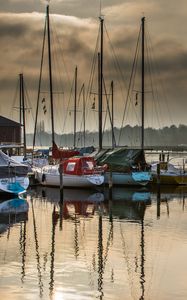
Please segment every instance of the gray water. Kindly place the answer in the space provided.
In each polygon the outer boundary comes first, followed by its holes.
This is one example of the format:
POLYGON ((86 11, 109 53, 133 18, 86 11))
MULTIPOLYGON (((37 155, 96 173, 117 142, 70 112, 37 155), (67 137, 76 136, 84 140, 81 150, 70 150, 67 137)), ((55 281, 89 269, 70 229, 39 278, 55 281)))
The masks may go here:
POLYGON ((186 200, 187 188, 162 187, 160 197, 156 189, 145 189, 113 188, 113 194, 109 195, 108 191, 96 192, 89 190, 65 190, 63 204, 59 200, 59 190, 52 188, 39 188, 29 190, 26 200, 29 205, 29 213, 8 217, 0 215, 0 299, 18 300, 37 299, 71 300, 76 299, 99 299, 116 300, 120 299, 135 300, 141 299, 162 300, 168 300, 187 299, 187 287, 186 283, 187 273, 187 207, 186 200))

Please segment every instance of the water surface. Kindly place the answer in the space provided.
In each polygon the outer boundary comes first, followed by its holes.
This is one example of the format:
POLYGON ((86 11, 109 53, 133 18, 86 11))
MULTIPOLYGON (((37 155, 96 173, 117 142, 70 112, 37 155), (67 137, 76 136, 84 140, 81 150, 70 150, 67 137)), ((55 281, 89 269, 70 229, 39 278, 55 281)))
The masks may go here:
POLYGON ((21 214, 7 217, 0 215, 0 294, 2 299, 16 300, 39 299, 63 299, 67 300, 80 299, 100 299, 115 300, 119 299, 136 300, 140 299, 163 300, 187 299, 187 289, 186 285, 187 271, 187 213, 186 198, 187 188, 162 187, 160 196, 156 189, 146 189, 114 188, 111 196, 107 190, 100 192, 85 190, 65 190, 63 204, 59 200, 59 190, 54 188, 39 188, 30 190, 26 200, 29 205, 28 214, 21 214))

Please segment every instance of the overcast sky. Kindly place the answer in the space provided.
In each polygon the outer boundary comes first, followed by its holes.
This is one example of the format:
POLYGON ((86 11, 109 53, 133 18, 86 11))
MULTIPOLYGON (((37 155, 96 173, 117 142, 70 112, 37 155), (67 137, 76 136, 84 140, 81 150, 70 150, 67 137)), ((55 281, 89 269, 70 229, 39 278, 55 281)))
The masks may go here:
MULTIPOLYGON (((150 66, 154 66, 152 82, 147 83, 146 90, 146 97, 145 118, 146 126, 157 127, 169 126, 173 124, 177 125, 181 123, 187 124, 186 114, 187 110, 187 40, 186 36, 187 4, 186 0, 123 0, 103 0, 101 4, 101 12, 104 16, 106 29, 104 41, 104 77, 106 81, 106 89, 109 90, 110 82, 114 80, 115 126, 120 127, 122 121, 130 75, 133 62, 141 18, 144 14, 146 18, 146 34, 148 38, 147 46, 151 60, 150 66), (116 72, 116 64, 115 59, 120 67, 120 73, 116 72), (154 89, 154 97, 151 96, 154 89)), ((54 89, 57 93, 55 97, 55 125, 56 131, 73 131, 73 102, 69 107, 71 111, 67 112, 75 66, 78 66, 78 91, 83 83, 88 86, 92 62, 99 28, 100 0, 50 0, 50 14, 53 50, 54 89)), ((46 1, 38 0, 1 0, 0 13, 0 114, 12 118, 16 119, 18 115, 13 107, 18 105, 18 93, 16 94, 18 79, 18 74, 23 72, 29 100, 28 106, 33 109, 31 114, 35 115, 38 83, 46 5, 46 1)), ((132 125, 140 124, 140 110, 141 106, 139 93, 137 106, 133 93, 131 103, 126 106, 124 125, 128 124, 132 125)), ((90 130, 97 130, 97 102, 95 111, 91 110, 94 99, 93 93, 88 99, 86 128, 90 130)), ((41 108, 40 117, 47 123, 45 128, 49 130, 49 114, 44 114, 41 108)), ((77 127, 79 130, 82 117, 81 99, 78 109, 78 116, 77 127)), ((29 124, 27 130, 32 132, 33 122, 28 115, 29 124)), ((47 74, 42 89, 46 91, 47 74)), ((92 93, 96 92, 96 86, 92 86, 92 93)), ((47 95, 43 96, 47 101, 47 95)))

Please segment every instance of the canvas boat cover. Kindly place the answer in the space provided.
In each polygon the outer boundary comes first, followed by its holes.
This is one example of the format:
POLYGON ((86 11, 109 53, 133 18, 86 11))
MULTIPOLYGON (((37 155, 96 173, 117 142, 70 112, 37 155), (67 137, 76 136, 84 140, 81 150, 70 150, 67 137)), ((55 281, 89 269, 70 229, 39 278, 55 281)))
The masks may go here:
POLYGON ((3 178, 17 176, 26 176, 28 172, 28 166, 25 165, 17 162, 13 159, 11 158, 2 151, 0 149, 0 178, 3 178))
POLYGON ((148 169, 148 166, 145 160, 144 150, 138 149, 118 148, 113 150, 109 149, 107 150, 103 150, 97 154, 96 159, 98 165, 102 165, 107 164, 109 169, 114 172, 129 172, 135 170, 143 170, 148 169))

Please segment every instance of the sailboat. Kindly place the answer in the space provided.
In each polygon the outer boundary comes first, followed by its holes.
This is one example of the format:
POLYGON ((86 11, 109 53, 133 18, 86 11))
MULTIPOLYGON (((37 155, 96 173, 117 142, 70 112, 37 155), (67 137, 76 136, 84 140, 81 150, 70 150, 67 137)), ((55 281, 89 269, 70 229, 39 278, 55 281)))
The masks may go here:
POLYGON ((5 193, 11 195, 19 195, 25 193, 29 185, 28 170, 28 166, 25 165, 17 162, 8 156, 0 150, 0 193, 5 193))
POLYGON ((162 162, 158 162, 151 164, 151 171, 153 178, 153 183, 157 183, 159 181, 160 184, 173 185, 187 185, 187 173, 186 173, 184 161, 183 161, 182 165, 178 166, 176 166, 169 161, 160 161, 162 162), (159 174, 158 173, 158 167, 159 169, 159 174), (158 175, 159 176, 159 180, 158 177, 158 175))
POLYGON ((80 157, 72 158, 72 156, 77 155, 76 151, 60 151, 55 143, 54 124, 53 96, 53 85, 52 74, 51 51, 50 35, 49 18, 49 6, 47 5, 46 15, 46 19, 48 44, 48 56, 49 70, 50 92, 51 118, 52 136, 52 151, 54 156, 60 160, 60 163, 55 165, 47 165, 40 168, 38 167, 33 168, 35 175, 40 184, 48 186, 60 186, 60 173, 62 174, 63 180, 63 186, 74 187, 82 187, 80 188, 98 186, 102 185, 104 181, 104 177, 101 171, 95 168, 95 162, 94 158, 86 157, 80 157))
POLYGON ((108 169, 105 173, 105 183, 109 184, 111 180, 113 185, 139 185, 144 186, 148 184, 152 179, 148 164, 146 163, 144 153, 144 63, 144 18, 142 18, 142 61, 141 65, 142 71, 142 83, 141 87, 142 103, 142 130, 141 134, 142 138, 141 145, 141 149, 129 149, 124 147, 105 150, 102 149, 102 97, 103 93, 102 89, 103 73, 103 18, 100 18, 101 23, 100 27, 101 33, 101 40, 100 44, 101 46, 99 64, 99 100, 99 151, 96 157, 97 163, 100 165, 108 165, 108 169))

